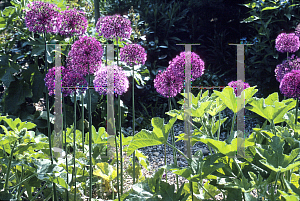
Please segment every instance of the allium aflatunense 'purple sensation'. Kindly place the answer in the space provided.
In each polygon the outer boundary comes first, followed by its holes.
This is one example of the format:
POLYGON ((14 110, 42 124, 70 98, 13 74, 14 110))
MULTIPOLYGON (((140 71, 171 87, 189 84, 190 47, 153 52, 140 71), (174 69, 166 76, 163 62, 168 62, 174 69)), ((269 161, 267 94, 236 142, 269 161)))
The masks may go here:
POLYGON ((86 32, 88 24, 86 17, 84 12, 77 10, 74 7, 74 9, 62 11, 61 13, 62 17, 62 25, 60 30, 60 34, 63 35, 70 37, 70 36, 77 35, 79 36, 84 34, 86 32))
POLYGON ((72 46, 71 49, 68 54, 67 63, 67 67, 71 70, 79 73, 84 75, 85 76, 89 73, 93 74, 101 64, 103 53, 103 49, 101 43, 94 38, 93 37, 83 36, 84 37, 80 37, 72 46), (88 68, 89 68, 89 72, 88 72, 88 68))
POLYGON ((293 53, 299 50, 300 44, 299 37, 294 34, 296 33, 282 33, 278 35, 275 42, 275 47, 279 52, 286 53, 286 52, 293 53))
POLYGON ((200 57, 200 56, 193 52, 189 52, 191 51, 187 52, 182 52, 170 61, 169 64, 168 68, 172 69, 176 75, 180 77, 184 77, 185 75, 185 54, 190 54, 191 56, 191 72, 192 78, 191 80, 193 81, 200 77, 204 74, 205 66, 204 62, 200 57))
POLYGON ((33 32, 44 33, 54 33, 54 34, 58 33, 61 27, 62 19, 62 17, 59 11, 61 9, 56 6, 56 5, 44 2, 36 1, 35 1, 28 5, 29 10, 26 12, 25 19, 25 23, 29 30, 29 31, 33 32))
POLYGON ((293 56, 287 58, 287 60, 284 60, 282 63, 282 64, 277 65, 275 70, 274 70, 276 78, 276 79, 280 83, 286 73, 288 73, 293 70, 300 70, 300 58, 294 55, 291 55, 293 56))
POLYGON ((112 16, 107 16, 99 18, 96 24, 96 32, 98 32, 100 36, 102 36, 107 39, 119 38, 122 39, 129 39, 132 31, 131 24, 130 20, 127 19, 117 14, 112 16))
POLYGON ((242 89, 241 91, 243 91, 245 89, 250 87, 251 86, 247 83, 242 81, 242 80, 238 80, 236 81, 232 81, 228 83, 228 86, 234 88, 234 90, 236 97, 241 95, 241 93, 238 94, 237 88, 242 89))
MULTIPOLYGON (((62 85, 61 91, 65 97, 66 96, 70 95, 73 92, 75 92, 75 88, 72 88, 77 86, 80 87, 85 87, 87 86, 87 82, 84 77, 80 74, 76 72, 70 71, 66 68, 63 66, 61 66, 61 87, 62 85), (66 87, 71 87, 69 88, 64 88, 66 87)), ((45 79, 44 77, 45 85, 47 86, 49 93, 50 96, 55 95, 55 70, 60 67, 54 67, 48 70, 45 79)), ((82 92, 86 89, 82 88, 81 91, 82 92)))
POLYGON ((127 63, 127 65, 133 64, 136 65, 140 64, 144 65, 146 60, 147 60, 147 54, 142 46, 138 44, 129 44, 120 49, 120 60, 127 63))
POLYGON ((292 71, 286 74, 285 75, 281 81, 280 84, 279 89, 280 87, 280 92, 285 96, 289 98, 296 98, 300 96, 300 70, 292 70, 292 71))
POLYGON ((118 96, 116 95, 121 95, 127 91, 129 87, 129 81, 125 73, 122 69, 121 67, 115 65, 111 66, 105 66, 101 65, 103 66, 97 70, 94 75, 95 75, 93 82, 95 89, 100 95, 107 95, 107 91, 108 85, 107 87, 108 78, 107 80, 108 69, 113 68, 114 74, 114 92, 116 97, 118 96))
POLYGON ((154 80, 154 87, 155 87, 157 92, 161 94, 163 96, 167 98, 171 97, 175 97, 178 93, 180 93, 183 88, 184 77, 179 77, 172 71, 173 70, 168 68, 163 72, 159 71, 159 72, 154 80))

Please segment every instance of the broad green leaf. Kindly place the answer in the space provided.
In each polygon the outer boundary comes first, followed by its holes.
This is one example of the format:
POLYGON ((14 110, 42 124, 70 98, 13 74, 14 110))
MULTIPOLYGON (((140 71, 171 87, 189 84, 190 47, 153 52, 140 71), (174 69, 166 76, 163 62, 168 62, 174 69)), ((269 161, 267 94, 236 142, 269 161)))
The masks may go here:
POLYGON ((260 160, 261 163, 275 172, 284 172, 294 168, 300 165, 300 161, 298 156, 300 152, 300 148, 294 149, 292 150, 290 155, 283 154, 283 149, 284 143, 285 145, 284 139, 281 139, 277 136, 273 136, 271 142, 269 142, 270 144, 270 148, 266 149, 256 147, 257 153, 264 159, 260 160))
POLYGON ((242 91, 241 96, 236 97, 236 96, 232 87, 226 86, 228 87, 224 88, 222 92, 221 92, 214 90, 214 92, 217 96, 221 97, 220 98, 227 107, 235 113, 236 113, 242 109, 251 99, 254 94, 259 90, 255 89, 253 89, 257 86, 247 88, 242 91), (244 98, 240 97, 244 95, 244 98))
POLYGON ((5 8, 2 12, 3 15, 7 17, 8 17, 14 13, 15 11, 15 7, 11 6, 7 6, 9 7, 5 7, 5 8))
POLYGON ((13 74, 17 72, 17 70, 13 68, 7 68, 5 73, 1 79, 1 80, 8 89, 9 87, 11 82, 15 81, 15 77, 11 74, 13 74))
MULTIPOLYGON (((231 144, 228 144, 224 141, 220 141, 212 139, 200 138, 196 139, 208 145, 216 150, 217 150, 218 153, 221 153, 227 156, 235 156, 237 151, 237 141, 238 139, 236 138, 232 140, 231 144)), ((253 137, 253 136, 250 138, 248 138, 244 139, 245 144, 244 145, 245 148, 249 146, 254 146, 255 144, 251 138, 253 137)))
POLYGON ((220 190, 216 187, 212 185, 208 184, 211 182, 207 181, 204 185, 204 187, 207 191, 204 191, 204 199, 209 199, 211 198, 210 194, 211 195, 214 197, 220 193, 220 190), (209 194, 207 193, 208 190, 209 194))
POLYGON ((266 99, 254 97, 249 103, 251 106, 245 108, 247 109, 258 114, 266 119, 270 122, 274 122, 274 124, 280 123, 286 120, 282 117, 286 114, 286 112, 295 107, 296 103, 296 101, 292 99, 283 100, 282 102, 279 102, 278 97, 278 93, 276 92, 267 97, 266 99))
POLYGON ((6 24, 6 22, 4 18, 2 17, 0 17, 0 29, 5 28, 6 24))
POLYGON ((251 16, 247 18, 240 22, 241 23, 249 23, 259 19, 261 19, 257 16, 251 16))
POLYGON ((133 137, 131 142, 130 142, 128 147, 123 150, 126 150, 127 154, 130 155, 136 150, 140 148, 146 147, 149 146, 153 146, 163 144, 161 139, 158 138, 153 132, 149 132, 148 130, 143 129, 133 137))
POLYGON ((211 105, 209 110, 207 112, 212 116, 216 116, 217 114, 225 109, 226 109, 226 105, 225 104, 224 105, 222 101, 219 97, 217 98, 216 98, 212 105, 211 105))
POLYGON ((107 181, 111 181, 116 178, 117 174, 116 168, 113 166, 105 162, 101 162, 103 163, 98 163, 96 164, 97 168, 97 169, 93 171, 93 174, 102 178, 107 181))

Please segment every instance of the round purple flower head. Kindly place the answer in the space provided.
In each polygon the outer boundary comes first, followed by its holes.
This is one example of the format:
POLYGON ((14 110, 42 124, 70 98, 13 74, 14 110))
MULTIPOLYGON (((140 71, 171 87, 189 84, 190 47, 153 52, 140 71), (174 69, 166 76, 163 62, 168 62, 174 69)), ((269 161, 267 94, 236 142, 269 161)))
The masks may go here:
POLYGON ((79 38, 72 46, 70 51, 69 52, 67 62, 67 67, 71 70, 79 73, 84 75, 85 76, 89 73, 93 74, 97 69, 98 66, 101 65, 102 58, 103 54, 103 49, 101 43, 94 38, 92 37, 84 36, 79 38), (88 73, 88 69, 89 67, 89 71, 88 73))
POLYGON ((62 11, 61 13, 62 15, 62 26, 60 30, 60 34, 63 35, 67 36, 69 37, 75 35, 73 34, 82 35, 86 32, 88 23, 84 13, 85 12, 79 11, 74 8, 74 9, 62 11))
POLYGON ((129 86, 129 81, 125 73, 122 69, 121 67, 114 65, 112 66, 103 66, 96 71, 94 75, 95 75, 93 82, 95 89, 100 95, 107 95, 107 81, 108 83, 107 77, 109 67, 114 69, 114 90, 116 98, 118 93, 119 96, 128 91, 129 86))
MULTIPOLYGON (((186 54, 189 54, 191 59, 191 69, 192 81, 193 81, 200 77, 204 74, 205 66, 204 62, 200 57, 200 56, 193 52, 189 52, 186 52, 186 54)), ((185 75, 184 72, 185 68, 185 52, 181 52, 180 55, 178 55, 169 62, 169 64, 168 68, 172 69, 177 76, 182 77, 186 76, 185 75)))
MULTIPOLYGON (((67 87, 86 86, 87 86, 87 83, 85 79, 81 74, 70 71, 66 68, 63 66, 61 66, 61 67, 54 67, 50 69, 49 70, 47 73, 45 79, 44 77, 45 85, 47 86, 49 93, 50 96, 55 95, 55 71, 59 70, 59 68, 61 69, 61 84, 62 86, 61 91, 65 97, 69 95, 76 90, 74 89, 76 88, 64 88, 67 87)), ((83 91, 85 89, 82 89, 82 93, 83 91)))
POLYGON ((157 92, 161 94, 163 96, 168 98, 170 97, 174 97, 179 93, 180 93, 183 88, 183 81, 184 81, 182 77, 178 77, 172 70, 167 68, 164 72, 159 71, 159 72, 154 80, 154 87, 155 87, 157 92))
POLYGON ((144 66, 146 59, 147 61, 147 54, 142 46, 138 44, 129 44, 120 49, 120 60, 127 63, 129 66, 132 62, 134 65, 143 64, 144 66))
POLYGON ((300 70, 292 70, 292 71, 286 74, 285 75, 280 83, 280 86, 279 86, 281 93, 285 95, 286 97, 291 98, 296 98, 300 96, 300 70))
POLYGON ((245 90, 244 89, 251 87, 250 86, 249 84, 242 81, 243 80, 238 80, 236 81, 232 81, 228 83, 228 86, 234 88, 234 91, 236 95, 236 97, 241 95, 241 93, 238 94, 237 88, 245 90))
POLYGON ((293 70, 300 70, 300 58, 294 55, 290 56, 292 57, 288 57, 288 59, 282 62, 282 64, 277 65, 275 70, 274 70, 276 78, 276 79, 280 83, 286 73, 288 73, 293 70))
POLYGON ((278 35, 275 42, 275 47, 277 50, 278 51, 282 53, 288 52, 293 53, 299 50, 300 44, 299 37, 294 34, 296 33, 288 33, 290 34, 284 33, 282 33, 278 35))
POLYGON ((300 23, 299 23, 296 28, 295 31, 295 35, 299 37, 300 37, 300 23))
POLYGON ((62 21, 62 17, 60 13, 59 12, 60 8, 53 4, 37 1, 35 1, 31 3, 33 4, 28 4, 29 11, 26 12, 25 21, 26 26, 28 27, 29 31, 33 32, 44 33, 44 32, 49 33, 53 33, 55 34, 59 32, 61 25, 62 21))
POLYGON ((131 24, 130 20, 127 19, 117 14, 112 16, 107 16, 99 18, 97 23, 96 26, 96 32, 98 32, 100 36, 102 36, 107 39, 111 39, 116 38, 118 37, 122 39, 126 39, 130 38, 131 32, 132 31, 131 24))

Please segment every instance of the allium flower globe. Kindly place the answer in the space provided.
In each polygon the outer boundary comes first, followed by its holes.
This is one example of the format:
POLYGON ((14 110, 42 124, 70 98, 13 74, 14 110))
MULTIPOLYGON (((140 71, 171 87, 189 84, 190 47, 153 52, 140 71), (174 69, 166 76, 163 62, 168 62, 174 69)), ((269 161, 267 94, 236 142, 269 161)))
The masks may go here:
POLYGON ((299 37, 300 37, 300 23, 299 23, 296 28, 295 31, 295 35, 299 37))
POLYGON ((169 64, 168 68, 172 69, 177 76, 182 77, 186 76, 185 75, 184 73, 185 69, 185 54, 190 54, 191 56, 191 72, 192 78, 191 80, 193 81, 200 77, 204 74, 205 66, 204 62, 200 57, 200 56, 193 52, 181 52, 180 55, 178 55, 169 62, 169 64))
POLYGON ((288 57, 288 59, 282 62, 282 64, 277 65, 275 70, 274 70, 276 78, 276 79, 280 83, 286 73, 288 73, 293 70, 300 70, 300 58, 294 55, 290 56, 292 57, 288 57))
POLYGON ((228 83, 228 86, 234 88, 234 90, 236 97, 241 95, 241 93, 238 94, 237 88, 244 90, 245 89, 250 87, 251 86, 247 83, 242 81, 242 80, 238 80, 236 81, 232 81, 228 83))
POLYGON ((101 43, 94 38, 92 37, 84 36, 79 38, 72 46, 70 51, 69 52, 67 60, 67 67, 71 70, 79 73, 84 75, 85 76, 89 73, 93 74, 101 64, 103 53, 103 49, 101 43), (89 71, 88 73, 88 69, 89 67, 89 71))
POLYGON ((108 83, 107 77, 109 67, 114 69, 114 90, 116 98, 118 96, 116 95, 121 95, 127 91, 129 87, 129 81, 125 73, 122 69, 121 67, 114 65, 112 66, 103 66, 96 71, 94 75, 95 75, 93 82, 95 89, 100 95, 107 95, 107 81, 108 83))
POLYGON ((82 35, 86 32, 88 24, 87 20, 84 13, 85 12, 79 11, 74 8, 74 9, 62 11, 61 13, 62 15, 62 25, 60 30, 60 34, 63 35, 67 36, 69 37, 74 35, 74 34, 78 35, 82 35))
POLYGON ((154 87, 155 87, 157 92, 161 94, 163 96, 167 98, 171 97, 175 97, 178 93, 180 93, 183 88, 183 83, 184 79, 182 77, 178 77, 172 70, 167 68, 164 72, 159 71, 159 72, 154 80, 154 87))
POLYGON ((129 66, 131 63, 135 65, 142 64, 144 65, 146 60, 147 60, 147 55, 144 48, 141 45, 137 44, 129 44, 120 49, 120 60, 127 63, 129 66))
POLYGON ((289 98, 296 98, 300 96, 300 70, 292 70, 292 71, 286 74, 285 75, 280 83, 279 89, 280 87, 280 92, 285 96, 289 98))
POLYGON ((124 39, 129 39, 132 31, 131 24, 130 20, 127 19, 117 14, 112 16, 107 16, 99 18, 97 23, 96 24, 96 32, 98 32, 100 36, 102 36, 107 39, 119 38, 124 39))
POLYGON ((29 31, 33 32, 44 33, 54 33, 54 34, 58 33, 61 27, 62 20, 62 16, 59 12, 60 8, 53 4, 47 3, 45 2, 35 1, 28 5, 29 10, 26 13, 25 19, 25 23, 29 30, 29 31))
MULTIPOLYGON (((85 79, 81 74, 74 72, 70 71, 66 68, 63 66, 61 66, 61 81, 62 86, 61 91, 65 97, 66 96, 70 95, 73 92, 75 92, 75 88, 63 88, 66 87, 87 86, 87 83, 85 79)), ((55 70, 59 68, 60 67, 54 67, 48 70, 45 79, 44 77, 45 84, 48 89, 49 93, 50 96, 55 95, 55 70)), ((83 92, 84 89, 80 90, 83 92)))
POLYGON ((288 52, 293 53, 299 50, 300 44, 299 37, 295 35, 295 33, 282 33, 278 35, 275 42, 275 47, 277 50, 278 51, 283 53, 288 52))

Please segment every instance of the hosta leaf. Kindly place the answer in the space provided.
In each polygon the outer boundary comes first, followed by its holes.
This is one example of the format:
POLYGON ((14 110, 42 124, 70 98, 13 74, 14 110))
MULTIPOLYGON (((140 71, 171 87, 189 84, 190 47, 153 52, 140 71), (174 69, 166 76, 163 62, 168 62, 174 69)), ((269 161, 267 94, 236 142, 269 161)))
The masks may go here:
POLYGON ((275 6, 273 7, 266 7, 261 10, 261 11, 270 10, 276 9, 280 6, 275 6))

